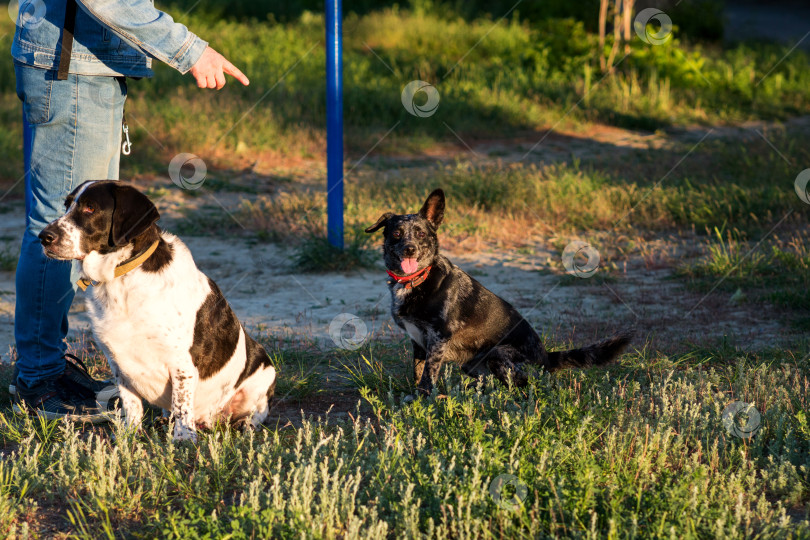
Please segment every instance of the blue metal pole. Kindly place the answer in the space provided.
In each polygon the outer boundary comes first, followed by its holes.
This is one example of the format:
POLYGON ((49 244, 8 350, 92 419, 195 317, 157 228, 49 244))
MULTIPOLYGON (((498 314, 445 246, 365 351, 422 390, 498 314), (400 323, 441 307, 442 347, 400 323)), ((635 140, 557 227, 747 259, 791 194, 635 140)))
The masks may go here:
POLYGON ((343 137, 342 78, 342 0, 325 0, 326 22, 326 46, 327 92, 326 100, 327 126, 327 236, 330 244, 340 249, 344 248, 343 233, 343 137))

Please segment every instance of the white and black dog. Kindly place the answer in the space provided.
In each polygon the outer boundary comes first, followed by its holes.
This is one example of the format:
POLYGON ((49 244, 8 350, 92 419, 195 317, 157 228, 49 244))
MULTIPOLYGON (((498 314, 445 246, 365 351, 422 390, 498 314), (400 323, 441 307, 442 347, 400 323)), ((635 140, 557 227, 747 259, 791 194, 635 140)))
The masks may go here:
POLYGON ((187 247, 176 237, 158 228, 159 214, 154 204, 134 187, 115 181, 85 181, 66 198, 66 214, 48 225, 39 236, 46 255, 57 260, 81 260, 82 286, 94 285, 87 302, 94 335, 104 350, 119 389, 126 421, 130 426, 139 424, 143 414, 142 399, 171 412, 175 419, 174 438, 196 440, 196 424, 210 426, 217 420, 248 421, 256 427, 268 415, 268 397, 275 385, 276 373, 264 348, 247 334, 215 283, 197 268, 187 247))
POLYGON ((521 366, 525 364, 540 366, 549 371, 567 367, 584 367, 607 364, 616 358, 630 342, 631 334, 626 332, 598 344, 566 351, 547 352, 538 334, 513 306, 490 291, 439 253, 437 230, 444 217, 445 197, 441 188, 431 193, 418 213, 400 215, 385 213, 365 232, 372 233, 383 227, 384 241, 383 245, 384 259, 390 279, 388 284, 392 297, 392 315, 395 322, 409 334, 413 346, 415 380, 421 393, 430 394, 443 363, 450 362, 458 364, 467 375, 478 377, 491 373, 505 384, 510 378, 515 385, 524 386, 529 381, 521 366))

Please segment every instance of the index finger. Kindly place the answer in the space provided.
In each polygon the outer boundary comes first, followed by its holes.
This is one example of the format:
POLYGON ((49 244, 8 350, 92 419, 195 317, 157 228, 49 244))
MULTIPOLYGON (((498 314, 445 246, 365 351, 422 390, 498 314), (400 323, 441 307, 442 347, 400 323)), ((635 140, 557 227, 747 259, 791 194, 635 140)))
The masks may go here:
POLYGON ((247 86, 249 85, 249 79, 236 67, 233 64, 226 60, 223 66, 223 71, 227 74, 231 75, 244 85, 247 86))

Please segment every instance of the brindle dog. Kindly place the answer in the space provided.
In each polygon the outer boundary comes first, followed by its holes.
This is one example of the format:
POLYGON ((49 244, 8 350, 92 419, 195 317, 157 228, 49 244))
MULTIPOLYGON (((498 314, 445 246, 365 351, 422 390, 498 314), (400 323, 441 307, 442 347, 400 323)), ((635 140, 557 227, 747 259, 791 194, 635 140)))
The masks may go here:
POLYGON ((428 197, 418 214, 398 215, 386 212, 365 232, 372 233, 383 227, 384 243, 384 261, 390 277, 388 284, 392 297, 392 315, 395 322, 409 334, 413 347, 415 380, 421 393, 429 395, 445 361, 459 364, 466 375, 478 377, 491 373, 505 384, 510 380, 517 386, 526 386, 528 377, 521 366, 528 364, 540 366, 549 371, 567 367, 587 367, 608 364, 621 354, 631 339, 631 334, 626 332, 594 345, 566 351, 547 352, 538 334, 513 306, 490 291, 439 253, 437 230, 443 219, 445 207, 445 197, 442 189, 436 189, 428 197))

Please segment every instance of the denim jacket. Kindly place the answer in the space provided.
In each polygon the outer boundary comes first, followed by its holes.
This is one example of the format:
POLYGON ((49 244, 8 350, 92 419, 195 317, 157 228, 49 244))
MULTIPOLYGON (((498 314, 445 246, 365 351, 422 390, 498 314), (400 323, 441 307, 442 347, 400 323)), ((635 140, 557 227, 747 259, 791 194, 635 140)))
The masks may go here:
MULTIPOLYGON (((152 75, 151 58, 157 59, 184 73, 190 70, 205 50, 207 43, 188 30, 184 25, 174 22, 171 16, 155 8, 151 0, 77 0, 73 47, 70 64, 70 74, 147 77, 152 75)), ((14 39, 11 52, 15 61, 28 65, 53 70, 58 68, 67 0, 21 0, 14 39)))

